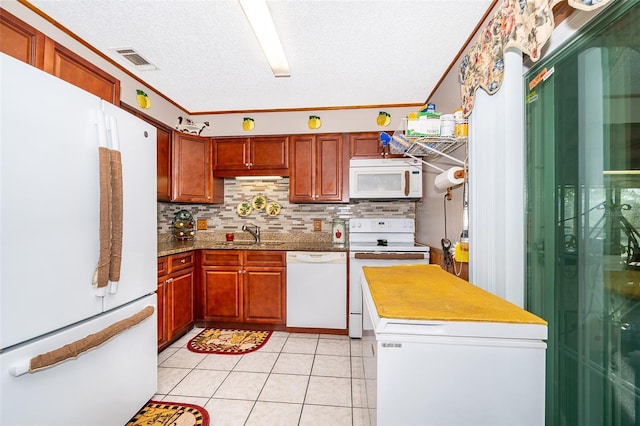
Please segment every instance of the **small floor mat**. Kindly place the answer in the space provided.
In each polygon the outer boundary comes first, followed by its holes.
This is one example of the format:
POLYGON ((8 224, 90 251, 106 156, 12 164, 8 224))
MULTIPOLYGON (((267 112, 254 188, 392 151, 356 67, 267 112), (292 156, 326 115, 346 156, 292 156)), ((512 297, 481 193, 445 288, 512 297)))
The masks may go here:
POLYGON ((238 330, 211 328, 206 328, 196 336, 188 342, 187 347, 191 352, 205 353, 228 354, 242 354, 254 351, 263 346, 268 340, 272 333, 271 331, 238 330))
POLYGON ((210 420, 208 412, 201 406, 190 404, 151 400, 128 422, 126 426, 209 426, 210 420))

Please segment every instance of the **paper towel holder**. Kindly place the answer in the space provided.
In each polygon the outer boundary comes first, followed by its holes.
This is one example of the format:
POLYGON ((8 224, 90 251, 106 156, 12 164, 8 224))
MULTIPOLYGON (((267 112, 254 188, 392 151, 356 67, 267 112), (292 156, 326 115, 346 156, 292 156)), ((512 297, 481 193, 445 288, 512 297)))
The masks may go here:
POLYGON ((443 171, 435 177, 434 182, 434 186, 437 190, 444 191, 451 188, 461 185, 465 182, 466 174, 466 170, 463 168, 455 166, 443 171))

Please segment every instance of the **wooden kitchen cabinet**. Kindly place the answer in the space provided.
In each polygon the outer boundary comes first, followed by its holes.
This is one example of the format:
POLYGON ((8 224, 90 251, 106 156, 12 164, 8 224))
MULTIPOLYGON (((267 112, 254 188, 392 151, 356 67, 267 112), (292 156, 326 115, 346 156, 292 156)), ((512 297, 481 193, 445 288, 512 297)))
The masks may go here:
POLYGON ((335 202, 348 201, 348 150, 341 134, 322 134, 318 135, 300 135, 292 136, 290 142, 290 174, 289 201, 296 203, 325 202, 335 202))
POLYGON ((286 324, 286 251, 278 251, 248 250, 243 252, 244 278, 244 322, 266 324, 286 324))
POLYGON ((199 292, 201 319, 208 321, 231 322, 242 322, 243 316, 243 306, 242 251, 232 250, 203 250, 201 254, 201 288, 199 292))
POLYGON ((213 178, 212 171, 212 142, 210 138, 172 131, 172 157, 171 161, 172 193, 172 201, 199 203, 222 203, 224 198, 224 183, 222 179, 213 178))
POLYGON ((41 69, 43 68, 44 60, 44 43, 45 35, 3 9, 0 9, 0 51, 19 60, 41 69))
POLYGON ((83 58, 51 39, 45 38, 44 65, 44 71, 85 90, 115 105, 119 105, 120 95, 120 81, 83 58))
POLYGON ((3 9, 0 12, 0 51, 5 53, 70 83, 111 103, 118 105, 120 98, 120 81, 77 54, 68 49, 3 9))
POLYGON ((159 124, 155 125, 157 133, 157 170, 157 201, 171 201, 171 191, 172 187, 171 170, 171 164, 172 130, 162 125, 159 124))
POLYGON ((264 137, 232 138, 217 138, 213 139, 214 159, 214 177, 255 176, 268 175, 289 176, 288 155, 288 136, 265 136, 264 137))
POLYGON ((158 349, 161 350, 169 344, 186 333, 194 325, 194 301, 195 279, 194 269, 195 259, 195 251, 162 257, 158 259, 158 288, 156 292, 157 296, 158 332, 158 349))
POLYGON ((350 158, 393 158, 395 157, 400 158, 404 156, 403 154, 394 154, 390 153, 389 146, 385 147, 382 146, 379 139, 380 132, 363 132, 361 133, 351 133, 349 136, 349 140, 350 158))
POLYGON ((224 184, 223 179, 213 178, 211 170, 211 139, 194 135, 178 132, 127 104, 121 103, 121 108, 149 123, 156 128, 157 158, 157 201, 191 202, 198 203, 222 203, 224 196, 224 184))
POLYGON ((203 250, 201 255, 200 306, 201 317, 199 320, 215 322, 247 323, 284 325, 286 321, 286 259, 284 251, 243 250, 203 250))

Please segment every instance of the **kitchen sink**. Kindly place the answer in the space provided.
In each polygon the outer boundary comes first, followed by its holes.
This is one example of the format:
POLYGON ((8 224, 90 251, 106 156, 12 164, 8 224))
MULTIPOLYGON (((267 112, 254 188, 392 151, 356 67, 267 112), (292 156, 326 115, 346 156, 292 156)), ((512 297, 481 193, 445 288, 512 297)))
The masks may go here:
POLYGON ((279 246, 285 243, 281 241, 265 241, 258 243, 253 242, 255 241, 235 241, 227 243, 232 246, 241 246, 264 247, 270 247, 279 246))
POLYGON ((235 246, 251 246, 257 244, 253 241, 234 241, 232 242, 227 242, 228 245, 235 246))
POLYGON ((284 244, 284 242, 278 241, 269 241, 265 242, 261 242, 256 245, 261 246, 267 246, 265 247, 274 246, 279 246, 283 244, 284 244))

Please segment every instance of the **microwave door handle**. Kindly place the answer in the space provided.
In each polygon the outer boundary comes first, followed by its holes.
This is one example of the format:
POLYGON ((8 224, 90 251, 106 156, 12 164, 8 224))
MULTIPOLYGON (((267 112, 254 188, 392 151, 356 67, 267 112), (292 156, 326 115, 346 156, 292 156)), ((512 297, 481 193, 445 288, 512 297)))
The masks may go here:
POLYGON ((404 173, 405 184, 404 191, 404 195, 407 196, 409 195, 410 187, 410 173, 407 169, 404 173))

